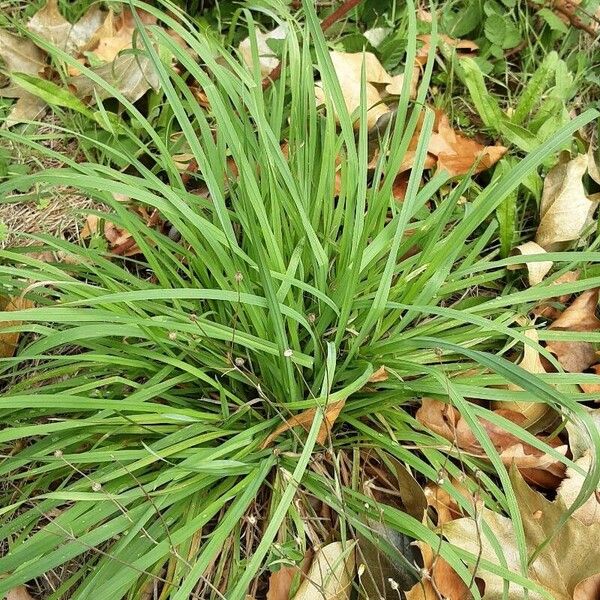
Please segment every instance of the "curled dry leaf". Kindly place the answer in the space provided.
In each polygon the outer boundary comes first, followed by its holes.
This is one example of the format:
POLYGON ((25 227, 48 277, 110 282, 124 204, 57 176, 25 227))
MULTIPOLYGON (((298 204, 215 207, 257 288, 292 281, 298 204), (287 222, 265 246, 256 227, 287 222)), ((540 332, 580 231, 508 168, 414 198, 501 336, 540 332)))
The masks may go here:
POLYGON ((467 173, 473 169, 474 174, 489 168, 499 160, 506 152, 508 148, 501 146, 484 146, 475 141, 456 132, 450 125, 447 115, 438 110, 436 117, 436 124, 428 146, 428 152, 437 157, 437 168, 446 171, 452 176, 462 175, 467 173))
MULTIPOLYGON (((22 322, 18 321, 7 321, 0 324, 0 358, 9 358, 14 355, 17 347, 20 336, 20 332, 9 332, 3 333, 2 329, 19 326, 22 322)), ((33 303, 29 300, 21 297, 15 297, 0 299, 0 305, 4 312, 18 311, 33 307, 33 303)))
POLYGON ((583 184, 583 178, 588 168, 588 155, 582 154, 570 160, 562 155, 558 164, 549 171, 545 178, 540 208, 540 221, 535 239, 536 243, 548 251, 560 250, 564 243, 570 242, 579 238, 586 226, 590 223, 598 202, 590 200, 587 196, 583 184))
MULTIPOLYGON (((593 401, 600 402, 600 381, 599 383, 579 384, 583 392, 589 394, 596 394, 599 396, 593 401)), ((600 364, 596 364, 591 367, 592 372, 597 376, 600 376, 600 364)))
POLYGON ((294 596, 294 600, 349 600, 352 589, 352 584, 355 572, 355 550, 352 542, 348 542, 346 546, 340 542, 333 542, 317 550, 307 576, 294 596))
POLYGON ((373 373, 367 382, 373 383, 386 381, 389 377, 385 365, 383 365, 373 373))
MULTIPOLYGON (((30 75, 37 76, 44 70, 46 62, 46 54, 30 40, 16 36, 4 30, 0 30, 0 56, 8 73, 24 73, 30 75)), ((10 84, 0 90, 0 96, 17 98, 17 102, 12 106, 11 111, 5 120, 5 126, 9 127, 22 122, 36 119, 44 110, 46 103, 35 96, 15 85, 10 84)))
MULTIPOLYGON (((574 461, 590 453, 595 453, 596 450, 585 425, 580 421, 573 419, 569 419, 566 424, 566 428, 569 438, 569 447, 574 461)), ((600 409, 587 409, 584 405, 582 408, 586 411, 593 424, 600 433, 600 409)))
MULTIPOLYGON (((542 261, 540 262, 529 262, 521 264, 516 264, 507 266, 507 270, 514 270, 526 267, 528 271, 528 281, 530 286, 534 286, 541 282, 553 266, 553 261, 542 261)), ((529 241, 516 247, 511 254, 514 256, 519 255, 527 256, 541 254, 546 252, 543 248, 533 241, 529 241)))
POLYGON ((297 585, 293 581, 299 581, 299 577, 302 577, 306 575, 311 564, 313 556, 312 550, 308 550, 305 555, 300 565, 288 567, 283 567, 269 576, 269 585, 266 597, 266 600, 289 600, 290 592, 293 586, 297 585))
MULTIPOLYGON (((600 573, 600 548, 597 542, 600 531, 600 524, 585 525, 573 516, 562 527, 558 525, 566 509, 562 499, 551 502, 527 485, 516 469, 511 469, 513 489, 523 526, 528 556, 537 550, 537 555, 528 568, 528 578, 543 588, 554 600, 572 600, 579 585, 587 579, 600 573)), ((488 509, 483 509, 481 515, 489 528, 497 546, 501 549, 505 563, 498 557, 487 535, 481 535, 481 525, 471 518, 458 519, 446 524, 443 529, 443 535, 454 545, 496 565, 504 565, 509 571, 517 573, 522 569, 512 520, 488 509)), ((479 567, 476 574, 485 582, 484 598, 492 600, 506 599, 511 600, 521 600, 524 596, 523 588, 511 582, 505 596, 504 581, 500 576, 487 571, 478 560, 479 567)), ((542 596, 534 591, 529 591, 529 599, 540 600, 542 596)), ((592 597, 579 596, 586 600, 592 600, 592 597)))
MULTIPOLYGON (((551 458, 536 448, 524 442, 519 438, 485 419, 480 418, 480 422, 506 465, 514 464, 528 480, 543 487, 554 489, 561 482, 565 469, 564 464, 551 458)), ((478 456, 484 457, 485 453, 466 422, 455 408, 438 400, 424 398, 415 418, 428 428, 456 445, 463 451, 478 456)), ((496 409, 494 413, 522 426, 526 418, 520 413, 512 410, 496 409)), ((545 443, 563 453, 567 450, 567 446, 562 446, 558 440, 539 437, 545 443)))
MULTIPOLYGON (((538 421, 548 412, 549 407, 546 403, 540 402, 506 402, 500 401, 493 404, 494 408, 506 408, 521 413, 525 418, 521 426, 526 428, 538 421)), ((518 365, 526 371, 530 373, 545 373, 546 371, 541 360, 539 352, 528 344, 524 344, 523 356, 518 365)), ((536 329, 528 329, 524 335, 535 343, 539 343, 539 337, 536 329)), ((507 389, 515 391, 522 391, 522 388, 514 384, 509 384, 507 389)))
MULTIPOLYGON (((121 13, 116 15, 110 10, 101 26, 93 34, 83 49, 85 51, 92 52, 96 58, 104 62, 111 62, 118 56, 121 51, 133 47, 135 33, 137 25, 133 12, 129 9, 123 9, 121 13)), ((144 25, 156 24, 156 17, 142 10, 137 10, 137 16, 144 25)))
MULTIPOLYGON (((425 169, 435 167, 446 171, 452 176, 464 175, 470 172, 478 173, 489 168, 499 160, 506 152, 507 148, 500 146, 484 146, 472 139, 468 138, 457 132, 451 127, 448 117, 442 111, 437 110, 432 134, 431 134, 427 150, 428 154, 424 165, 425 169)), ((420 136, 422 119, 420 119, 407 150, 400 168, 400 172, 405 171, 413 166, 418 140, 420 136)))
MULTIPOLYGON (((256 38, 257 47, 260 70, 262 78, 268 76, 274 69, 278 67, 280 61, 269 46, 268 40, 284 40, 288 33, 288 27, 285 23, 269 32, 263 34, 257 26, 254 31, 256 38)), ((238 49, 246 65, 251 68, 253 67, 253 58, 250 38, 248 37, 239 44, 238 49)))
MULTIPOLYGON (((261 447, 264 448, 270 446, 273 441, 283 433, 295 427, 300 426, 307 430, 309 430, 314 420, 316 414, 317 408, 311 408, 297 415, 292 415, 266 438, 261 447)), ((336 420, 345 404, 345 400, 341 400, 327 405, 322 423, 317 436, 317 443, 323 445, 326 441, 336 420)))
POLYGON ((590 144, 587 155, 588 157, 588 173, 591 178, 600 186, 600 169, 593 146, 590 144))
POLYGON ((415 543, 421 552, 423 563, 423 568, 429 572, 429 577, 417 583, 405 594, 406 600, 440 600, 440 594, 442 598, 447 598, 453 600, 468 600, 473 597, 465 583, 460 578, 448 563, 441 557, 436 554, 430 546, 422 542, 415 543))
MULTIPOLYGON (((554 331, 589 332, 600 330, 600 321, 595 314, 598 302, 599 288, 595 288, 584 292, 553 322, 549 329, 554 331)), ((551 340, 547 344, 547 349, 555 355, 565 370, 569 372, 582 372, 596 362, 597 357, 593 343, 585 341, 573 341, 551 340)))
POLYGON ((93 4, 88 10, 77 22, 73 24, 63 17, 59 11, 57 0, 48 0, 46 4, 32 16, 27 25, 28 29, 58 47, 70 53, 74 53, 84 47, 106 18, 106 12, 102 10, 98 4, 93 4))
MULTIPOLYGON (((557 496, 564 504, 569 509, 580 492, 585 479, 576 469, 569 467, 567 469, 565 478, 557 490, 557 496)), ((575 510, 572 517, 576 518, 586 525, 590 525, 594 523, 600 524, 600 490, 590 496, 582 506, 575 510)), ((575 464, 587 473, 590 471, 592 460, 589 449, 585 454, 575 461, 575 464)))
POLYGON ((5 600, 33 600, 32 596, 29 593, 25 586, 18 586, 10 590, 7 593, 5 600))
MULTIPOLYGON (((94 72, 110 85, 120 91, 129 101, 134 102, 140 98, 150 89, 158 89, 159 85, 158 75, 150 59, 146 56, 135 54, 121 54, 112 62, 93 69, 94 72)), ((114 95, 103 86, 97 84, 84 75, 78 75, 69 79, 69 86, 78 97, 95 103, 96 98, 105 99, 114 95)))
MULTIPOLYGON (((390 76, 373 53, 367 52, 349 53, 338 51, 331 51, 330 56, 342 93, 348 111, 351 115, 360 105, 361 95, 361 75, 364 62, 364 67, 366 82, 365 90, 367 107, 367 125, 369 129, 374 128, 379 118, 389 113, 390 109, 383 101, 383 96, 379 88, 383 87, 388 94, 397 94, 401 92, 403 75, 390 76)), ((316 82, 315 93, 318 104, 325 103, 325 93, 322 87, 322 82, 316 82)), ((411 85, 415 82, 413 77, 411 85)))
MULTIPOLYGON (((561 312, 551 304, 556 303, 564 304, 571 298, 572 294, 565 294, 557 297, 550 298, 540 304, 533 309, 533 315, 554 320, 560 316, 561 312)), ((552 282, 552 285, 558 285, 568 283, 572 283, 578 280, 580 271, 574 270, 565 273, 552 282)))

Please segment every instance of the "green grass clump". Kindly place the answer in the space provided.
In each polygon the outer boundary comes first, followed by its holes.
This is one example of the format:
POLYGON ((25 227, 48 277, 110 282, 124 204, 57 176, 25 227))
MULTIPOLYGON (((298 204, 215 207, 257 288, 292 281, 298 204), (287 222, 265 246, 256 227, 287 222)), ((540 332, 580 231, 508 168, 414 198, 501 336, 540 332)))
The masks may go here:
MULTIPOLYGON (((0 185, 0 192, 68 186, 112 207, 111 221, 131 232, 143 255, 118 261, 104 252, 99 241, 88 245, 44 237, 42 248, 60 251, 71 260, 53 265, 30 256, 31 248, 1 252, 0 281, 4 294, 25 294, 37 307, 26 311, 0 313, 0 319, 23 333, 18 355, 2 361, 5 395, 0 400, 3 492, 0 535, 11 550, 0 559, 0 593, 75 560, 79 565, 50 598, 138 598, 156 581, 165 600, 191 597, 242 600, 272 569, 295 560, 316 542, 315 536, 354 539, 356 530, 368 535, 363 515, 378 514, 389 527, 413 539, 429 541, 467 582, 473 582, 462 561, 475 563, 477 557, 458 556, 432 529, 398 508, 375 503, 364 495, 360 476, 360 449, 403 461, 421 482, 477 472, 481 495, 512 517, 521 545, 524 574, 528 565, 519 515, 507 471, 477 418, 498 419, 479 400, 515 400, 515 393, 501 387, 511 382, 522 387, 521 400, 540 400, 586 421, 569 387, 559 391, 545 380, 558 377, 529 375, 503 357, 516 342, 531 343, 518 320, 536 300, 600 285, 598 268, 585 268, 579 281, 550 288, 549 283, 525 291, 506 286, 506 266, 522 259, 499 257, 496 208, 597 113, 585 111, 512 168, 486 185, 449 181, 444 172, 426 177, 420 186, 433 115, 424 102, 433 62, 429 61, 416 103, 409 103, 407 85, 400 96, 396 117, 379 140, 380 157, 373 173, 370 168, 365 113, 348 115, 311 2, 305 2, 306 26, 287 16, 290 30, 283 52, 282 78, 264 93, 258 69, 251 73, 231 53, 207 40, 183 15, 178 19, 140 2, 183 37, 197 59, 157 26, 140 31, 139 52, 149 57, 160 79, 160 90, 149 99, 158 120, 152 122, 115 90, 121 113, 100 102, 95 108, 96 130, 75 134, 88 149, 92 145, 103 160, 84 160, 55 155, 67 164, 32 174, 16 175, 0 185), (488 463, 464 454, 414 420, 415 400, 425 395, 454 403, 488 454, 488 463), (421 116, 422 132, 404 203, 395 203, 393 180, 421 116), (123 194, 152 212, 154 208, 182 234, 179 242, 149 227, 112 196, 123 194), (191 152, 200 168, 194 176, 208 187, 209 199, 189 191, 172 156, 191 152), (270 448, 262 448, 265 438, 291 415, 316 407, 316 416, 308 432, 298 428, 280 435, 270 448), (324 449, 315 443, 328 404, 347 400, 324 449), (310 498, 319 498, 336 514, 334 531, 305 524, 314 516, 310 498), (314 106, 314 62, 328 94, 328 111, 314 106), (210 113, 199 106, 185 78, 195 78, 209 98, 210 113), (367 383, 373 372, 384 364, 390 375, 386 382, 367 383)), ((599 259, 596 251, 547 255, 564 271, 599 259)), ((33 139, 3 130, 3 139, 52 157, 54 152, 33 139)), ((413 63, 416 48, 416 24, 409 9, 407 64, 413 63)), ((528 441, 568 464, 570 461, 529 434, 514 427, 528 441)), ((471 515, 474 509, 446 478, 442 485, 471 515)), ((593 489, 598 478, 594 468, 581 496, 593 489)), ((565 384, 577 381, 574 375, 563 375, 565 384)))

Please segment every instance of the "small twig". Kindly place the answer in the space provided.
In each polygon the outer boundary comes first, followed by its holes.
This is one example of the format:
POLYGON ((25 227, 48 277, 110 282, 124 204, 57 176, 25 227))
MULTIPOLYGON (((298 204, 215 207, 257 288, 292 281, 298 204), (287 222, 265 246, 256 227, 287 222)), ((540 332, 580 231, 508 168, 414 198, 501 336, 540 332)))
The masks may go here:
MULTIPOLYGON (((346 0, 341 6, 321 21, 320 26, 323 32, 330 28, 335 23, 344 17, 347 13, 358 5, 363 0, 346 0)), ((271 72, 269 75, 262 80, 262 86, 263 90, 267 89, 272 83, 280 78, 281 74, 281 61, 271 72)))
MULTIPOLYGON (((549 4, 536 2, 533 0, 527 0, 527 4, 532 8, 537 11, 543 8, 550 8, 555 12, 559 13, 568 19, 570 24, 575 28, 582 30, 594 38, 598 37, 598 33, 591 25, 584 23, 575 13, 580 9, 578 7, 568 0, 552 0, 549 4)), ((591 18, 597 21, 597 20, 593 15, 591 18)))

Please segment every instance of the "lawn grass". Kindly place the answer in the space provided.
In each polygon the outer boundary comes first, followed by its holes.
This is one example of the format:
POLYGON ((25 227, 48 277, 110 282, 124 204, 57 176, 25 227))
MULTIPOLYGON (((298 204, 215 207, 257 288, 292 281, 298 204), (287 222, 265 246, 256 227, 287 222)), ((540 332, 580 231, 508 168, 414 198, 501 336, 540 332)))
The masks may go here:
MULTIPOLYGON (((600 286, 598 240, 548 255, 556 268, 544 282, 531 288, 506 267, 524 262, 509 251, 531 236, 543 175, 565 148, 584 150, 580 132, 592 129, 599 116, 591 101, 584 109, 578 104, 598 92, 592 74, 596 49, 581 53, 581 32, 538 26, 529 6, 496 6, 526 42, 521 53, 505 58, 505 49, 485 37, 485 18, 471 29, 457 21, 480 3, 453 3, 430 25, 417 20, 415 6, 397 4, 374 17, 362 6, 325 36, 311 1, 298 12, 274 2, 248 2, 244 9, 212 10, 200 16, 136 1, 130 5, 148 10, 185 40, 192 54, 157 26, 139 29, 138 45, 159 76, 160 88, 133 104, 114 88, 112 98, 78 112, 56 102, 51 133, 77 147, 72 153, 53 150, 33 124, 0 131, 2 145, 56 161, 51 168, 23 170, 9 162, 0 190, 7 203, 32 192, 42 199, 57 188, 72 190, 111 210, 110 221, 130 232, 142 253, 129 258, 111 256, 101 233, 86 240, 39 234, 33 247, 0 250, 0 282, 4 296, 27 296, 35 308, 0 313, 0 322, 22 335, 16 355, 1 359, 2 480, 0 594, 68 567, 45 598, 144 598, 148 591, 163 599, 265 597, 268 576, 282 566, 299 563, 308 549, 336 539, 350 545, 362 534, 403 565, 409 582, 420 579, 418 556, 404 555, 372 526, 373 519, 407 539, 428 542, 456 571, 477 599, 482 596, 469 570, 480 558, 458 550, 439 535, 431 518, 422 521, 404 508, 373 498, 362 475, 373 456, 390 470, 398 460, 421 485, 435 481, 472 517, 479 511, 455 483, 459 482, 514 522, 521 572, 500 571, 507 580, 551 598, 527 573, 528 549, 510 474, 481 423, 482 416, 570 467, 574 461, 526 430, 490 411, 488 400, 546 402, 561 418, 579 423, 598 451, 600 438, 576 387, 585 375, 563 372, 552 354, 524 334, 534 326, 527 314, 541 300, 600 286), (481 53, 466 69, 455 54, 437 55, 433 46, 414 102, 406 79, 394 117, 376 139, 380 158, 372 168, 365 96, 357 114, 349 115, 327 50, 351 47, 368 27, 391 26, 405 42, 382 56, 392 70, 414 63, 419 33, 430 31, 481 40, 481 53), (511 147, 492 173, 455 178, 424 170, 434 119, 432 107, 443 109, 466 131, 482 133, 511 147), (257 22, 271 28, 275 17, 288 23, 281 78, 263 91, 260 68, 248 69, 228 43, 240 41, 257 22), (427 396, 452 403, 467 422, 486 456, 467 454, 414 419, 420 398, 427 396), (392 196, 393 181, 417 127, 421 130, 405 198, 400 204, 392 196), (514 364, 524 344, 535 347, 558 371, 534 376, 514 364), (120 193, 169 222, 181 236, 177 242, 114 198, 120 193), (264 441, 284 420, 314 408, 312 424, 287 430, 266 447, 264 441), (319 430, 333 404, 345 403, 324 444, 318 443, 319 430), (315 66, 328 96, 325 109, 314 104, 315 66), (182 173, 174 156, 191 153, 198 171, 182 173), (201 107, 187 84, 193 79, 204 90, 210 109, 201 107), (576 282, 553 284, 562 273, 577 268, 582 273, 576 282), (70 259, 66 262, 42 260, 31 252, 51 252, 70 259), (383 365, 389 377, 370 381, 383 365)), ((600 472, 594 464, 580 493, 581 503, 597 488, 600 472)), ((78 65, 73 57, 46 44, 56 63, 78 65)), ((540 328, 540 341, 558 334, 540 328)), ((102 90, 111 86, 95 75, 102 90)))

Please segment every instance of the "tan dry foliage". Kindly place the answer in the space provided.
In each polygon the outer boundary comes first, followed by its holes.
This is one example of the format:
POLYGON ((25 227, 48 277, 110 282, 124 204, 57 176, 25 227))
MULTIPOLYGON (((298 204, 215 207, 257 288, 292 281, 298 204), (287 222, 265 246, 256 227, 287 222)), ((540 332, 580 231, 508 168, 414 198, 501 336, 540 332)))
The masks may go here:
POLYGON ((8 591, 5 600, 33 600, 32 596, 29 593, 25 586, 19 586, 8 591))
MULTIPOLYGON (((254 31, 256 38, 258 56, 261 75, 263 77, 268 76, 274 69, 278 67, 280 61, 274 54, 267 42, 270 40, 280 40, 285 38, 287 34, 287 25, 281 25, 271 31, 264 33, 256 26, 254 31)), ((253 59, 250 38, 248 37, 240 42, 238 49, 245 63, 249 68, 253 69, 253 59)))
POLYGON ((353 588, 352 584, 355 572, 355 548, 345 548, 341 542, 333 542, 317 550, 305 580, 303 581, 293 599, 295 600, 349 600, 353 588))
MULTIPOLYGON (((592 383, 590 384, 579 384, 583 392, 589 394, 596 394, 599 396, 593 401, 600 402, 600 383, 592 383)), ((600 364, 595 364, 590 367, 592 371, 593 371, 595 375, 600 376, 600 364)))
MULTIPOLYGON (((122 51, 133 47, 134 38, 136 29, 136 22, 132 11, 125 7, 120 14, 115 15, 113 11, 109 11, 103 23, 93 34, 83 50, 92 52, 96 57, 104 62, 112 62, 122 51)), ((156 17, 145 11, 138 9, 136 12, 141 22, 145 25, 156 24, 156 17)))
MULTIPOLYGON (((29 75, 38 76, 43 72, 46 62, 46 54, 30 40, 16 36, 4 30, 0 30, 0 56, 8 73, 24 73, 29 75)), ((0 95, 17 99, 5 121, 5 126, 9 127, 22 122, 35 119, 44 111, 45 103, 34 95, 14 85, 10 84, 0 90, 0 95)))
MULTIPOLYGON (((525 267, 528 271, 528 282, 531 287, 541 282, 551 269, 553 265, 553 261, 543 261, 539 262, 529 262, 521 264, 508 265, 507 270, 516 270, 525 267)), ((546 251, 535 242, 530 241, 516 247, 511 254, 514 256, 519 255, 526 256, 544 254, 546 251)))
POLYGON ((423 567, 429 571, 430 578, 424 579, 414 585, 410 590, 405 593, 406 600, 439 600, 440 596, 453 600, 468 600, 473 597, 466 585, 447 562, 441 557, 435 554, 430 546, 422 542, 415 542, 421 553, 423 561, 423 567))
MULTIPOLYGON (((452 176, 464 175, 470 172, 478 173, 491 167, 506 153, 507 148, 500 146, 484 146, 476 141, 461 134, 452 128, 447 115, 440 110, 436 110, 436 116, 432 133, 429 140, 427 151, 428 152, 424 167, 426 169, 436 167, 441 170, 445 170, 452 176)), ((422 118, 416 128, 400 168, 401 173, 409 169, 413 166, 418 141, 421 134, 422 118)))
MULTIPOLYGON (((536 316, 547 318, 554 320, 560 316, 561 312, 551 305, 554 302, 564 304, 571 298, 572 294, 564 294, 560 296, 549 298, 535 307, 532 312, 536 316)), ((566 283, 572 283, 578 280, 580 274, 578 270, 569 271, 560 276, 554 281, 553 280, 552 285, 558 285, 566 283)))
MULTIPOLYGON (((573 302, 552 324, 548 329, 569 332, 592 332, 600 329, 600 321, 595 315, 598 302, 599 289, 595 288, 586 291, 576 298, 573 302)), ((585 341, 567 341, 549 340, 546 348, 555 355, 565 370, 569 372, 582 372, 596 362, 597 357, 593 343, 585 341)))
POLYGON ((545 178, 540 208, 540 221, 537 231, 535 240, 537 244, 548 251, 560 250, 564 244, 578 239, 586 227, 590 223, 598 202, 588 198, 583 184, 583 178, 588 168, 588 155, 582 154, 572 159, 565 155, 561 156, 558 164, 549 171, 545 178))
MULTIPOLYGON (((504 408, 512 410, 522 414, 525 418, 521 425, 526 428, 532 425, 544 416, 548 412, 549 407, 546 403, 540 402, 520 402, 522 401, 508 402, 498 401, 493 404, 494 408, 504 408)), ((546 371, 540 357, 539 351, 527 344, 524 344, 523 352, 523 356, 518 365, 526 371, 534 374, 545 373, 546 371)), ((523 334, 529 339, 537 343, 539 342, 539 337, 536 329, 529 329, 523 334)), ((508 384, 508 389, 514 391, 522 391, 522 388, 514 384, 508 384)))
MULTIPOLYGON (((544 543, 549 540, 529 567, 528 578, 544 588, 555 600, 596 600, 596 595, 588 595, 590 589, 594 590, 588 579, 600 573, 600 548, 597 543, 600 532, 600 524, 585 525, 576 518, 571 517, 563 527, 557 526, 565 511, 565 504, 559 499, 553 503, 528 486, 514 468, 511 472, 512 483, 523 525, 527 547, 530 555, 544 543)), ((450 543, 496 565, 502 564, 487 537, 481 534, 481 527, 471 518, 463 518, 449 522, 444 526, 443 533, 450 543)), ((517 573, 522 569, 513 524, 510 519, 488 509, 483 509, 482 516, 503 552, 507 570, 517 573)), ((477 574, 485 583, 485 598, 491 600, 506 598, 510 600, 521 600, 524 596, 523 589, 511 582, 507 596, 503 596, 504 580, 499 576, 486 571, 480 564, 477 574)), ((528 597, 532 600, 540 600, 543 596, 531 590, 528 597)))
MULTIPOLYGON (((374 128, 379 118, 390 112, 390 108, 383 102, 382 87, 389 94, 398 94, 402 87, 403 75, 390 76, 373 53, 367 52, 349 53, 338 51, 330 51, 330 57, 342 91, 347 110, 351 114, 360 106, 361 94, 361 74, 364 62, 364 67, 366 82, 365 90, 367 106, 367 125, 369 129, 374 128)), ((325 103, 325 93, 320 82, 316 82, 315 93, 318 104, 325 103)), ((411 84, 415 82, 414 77, 411 84)))
MULTIPOLYGON (((262 449, 270 446, 273 441, 283 433, 295 427, 300 426, 309 431, 316 415, 317 408, 312 408, 296 415, 291 416, 271 433, 262 444, 262 449)), ((339 400, 328 405, 325 409, 323 422, 320 427, 316 440, 319 444, 323 445, 326 441, 336 420, 345 404, 345 400, 339 400)))
POLYGON ((106 19, 106 12, 101 9, 99 4, 93 4, 77 22, 73 24, 64 18, 59 11, 57 0, 48 0, 46 4, 32 16, 27 25, 27 29, 69 53, 74 53, 82 49, 106 19))
MULTIPOLYGON (((567 469, 565 478, 557 490, 557 498, 560 498, 566 507, 570 508, 573 503, 580 492, 584 482, 585 477, 579 473, 576 469, 569 467, 567 469)), ((575 510, 572 517, 576 518, 586 525, 591 525, 594 523, 600 524, 600 491, 591 495, 582 506, 575 510)), ((591 467, 592 460, 590 452, 588 451, 574 462, 588 474, 591 467)))
POLYGON ((386 381, 389 377, 386 367, 383 365, 374 372, 368 380, 369 383, 374 383, 386 381))
MULTIPOLYGON (((20 325, 22 321, 7 321, 0 323, 0 358, 9 358, 14 356, 20 336, 20 332, 12 332, 2 333, 2 329, 20 325)), ((6 302, 2 309, 4 312, 19 311, 33 307, 33 302, 27 299, 20 297, 14 297, 3 300, 6 302)))
MULTIPOLYGON (((562 479, 565 469, 562 463, 549 457, 536 448, 524 442, 514 435, 480 417, 480 422, 506 465, 514 464, 528 480, 543 487, 555 489, 562 479)), ((458 446, 462 451, 470 453, 476 456, 485 457, 485 453, 465 420, 461 416, 458 410, 448 404, 429 398, 424 398, 415 418, 428 428, 458 446)), ((520 413, 512 410, 496 409, 495 413, 521 426, 526 418, 520 413)), ((540 438, 546 443, 561 452, 566 452, 567 446, 560 446, 559 440, 540 438)))

